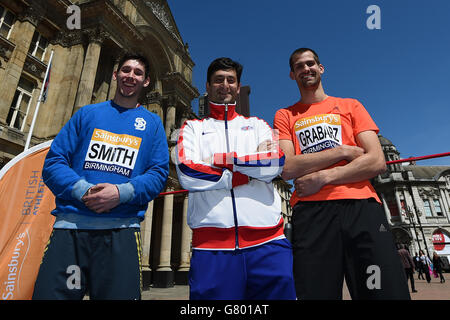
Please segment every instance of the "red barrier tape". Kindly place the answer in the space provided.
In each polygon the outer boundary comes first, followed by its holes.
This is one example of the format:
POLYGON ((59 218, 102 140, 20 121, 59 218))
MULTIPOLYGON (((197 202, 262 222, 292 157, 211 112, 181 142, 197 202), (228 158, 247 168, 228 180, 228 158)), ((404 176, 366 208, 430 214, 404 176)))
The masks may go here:
POLYGON ((387 165, 391 164, 405 162, 409 162, 418 160, 422 160, 426 159, 442 157, 446 156, 450 156, 450 152, 446 152, 448 153, 443 153, 431 155, 416 157, 412 157, 405 159, 395 160, 386 162, 387 165))
MULTIPOLYGON (((386 164, 393 164, 398 163, 415 161, 441 157, 450 156, 450 152, 445 152, 447 153, 442 153, 438 154, 423 156, 416 157, 412 157, 405 159, 395 160, 391 161, 387 161, 386 164)), ((187 190, 176 190, 178 191, 164 192, 159 194, 158 197, 159 197, 171 194, 177 194, 186 193, 189 191, 187 190)))
POLYGON ((189 191, 187 190, 176 190, 178 191, 164 192, 159 194, 158 197, 161 196, 163 196, 171 194, 185 193, 189 191))

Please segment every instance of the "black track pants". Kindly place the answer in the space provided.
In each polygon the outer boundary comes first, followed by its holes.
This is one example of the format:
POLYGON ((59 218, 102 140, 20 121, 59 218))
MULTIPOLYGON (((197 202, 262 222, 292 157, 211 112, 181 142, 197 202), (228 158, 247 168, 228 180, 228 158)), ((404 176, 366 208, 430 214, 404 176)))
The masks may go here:
POLYGON ((84 230, 54 229, 46 249, 35 286, 33 295, 33 299, 39 299, 52 300, 56 299, 73 300, 82 299, 87 292, 91 299, 141 299, 140 240, 140 230, 135 228, 123 228, 125 229, 101 230, 84 230))
POLYGON ((293 237, 294 275, 298 299, 342 299, 342 293, 344 274, 352 299, 410 299, 409 292, 404 271, 394 243, 393 237, 383 210, 380 204, 373 199, 347 200, 299 202, 294 206, 293 217, 293 237))

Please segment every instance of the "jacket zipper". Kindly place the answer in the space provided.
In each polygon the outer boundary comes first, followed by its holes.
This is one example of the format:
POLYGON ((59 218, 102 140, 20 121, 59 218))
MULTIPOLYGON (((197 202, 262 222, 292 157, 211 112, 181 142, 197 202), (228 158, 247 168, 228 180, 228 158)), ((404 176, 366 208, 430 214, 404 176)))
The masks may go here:
MULTIPOLYGON (((235 197, 233 187, 230 191, 231 195, 233 211, 234 222, 235 226, 235 250, 239 249, 238 227, 237 210, 236 211, 235 197)), ((228 109, 228 104, 225 104, 225 133, 226 141, 227 153, 231 152, 230 151, 229 139, 228 134, 228 121, 227 117, 228 109)))

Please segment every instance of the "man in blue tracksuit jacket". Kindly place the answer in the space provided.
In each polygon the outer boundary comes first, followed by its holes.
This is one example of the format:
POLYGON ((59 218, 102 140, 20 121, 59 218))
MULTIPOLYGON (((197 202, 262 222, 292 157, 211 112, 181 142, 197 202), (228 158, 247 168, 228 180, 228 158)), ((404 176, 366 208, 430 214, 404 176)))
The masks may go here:
POLYGON ((113 100, 83 107, 73 116, 54 139, 45 161, 43 171, 44 181, 56 197, 56 208, 51 212, 56 217, 49 243, 46 249, 35 286, 33 299, 82 299, 87 291, 91 299, 141 299, 140 242, 140 223, 144 218, 148 203, 160 193, 167 181, 169 156, 166 136, 160 118, 138 104, 138 98, 143 88, 149 85, 149 63, 145 57, 137 54, 127 54, 121 60, 113 76, 117 83, 117 89, 113 100))

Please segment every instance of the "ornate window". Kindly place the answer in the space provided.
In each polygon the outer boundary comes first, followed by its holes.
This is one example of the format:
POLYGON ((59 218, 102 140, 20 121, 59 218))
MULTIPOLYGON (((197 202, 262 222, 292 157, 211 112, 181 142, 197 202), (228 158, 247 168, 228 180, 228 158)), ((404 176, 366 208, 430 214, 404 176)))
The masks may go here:
POLYGON ((28 53, 35 57, 41 61, 45 60, 44 59, 48 44, 48 40, 39 33, 35 32, 33 36, 31 44, 28 53))
POLYGON ((432 217, 432 213, 431 209, 430 202, 429 200, 423 200, 424 206, 424 210, 426 218, 427 217, 432 217))
POLYGON ((438 199, 434 199, 433 201, 434 203, 435 211, 438 216, 443 216, 443 213, 441 208, 440 201, 438 199))
POLYGON ((9 38, 15 19, 15 15, 13 13, 6 9, 2 6, 0 6, 0 35, 7 39, 9 38))
POLYGON ((23 131, 31 102, 34 85, 32 82, 22 77, 20 80, 13 99, 7 118, 7 122, 9 126, 17 129, 23 131))

